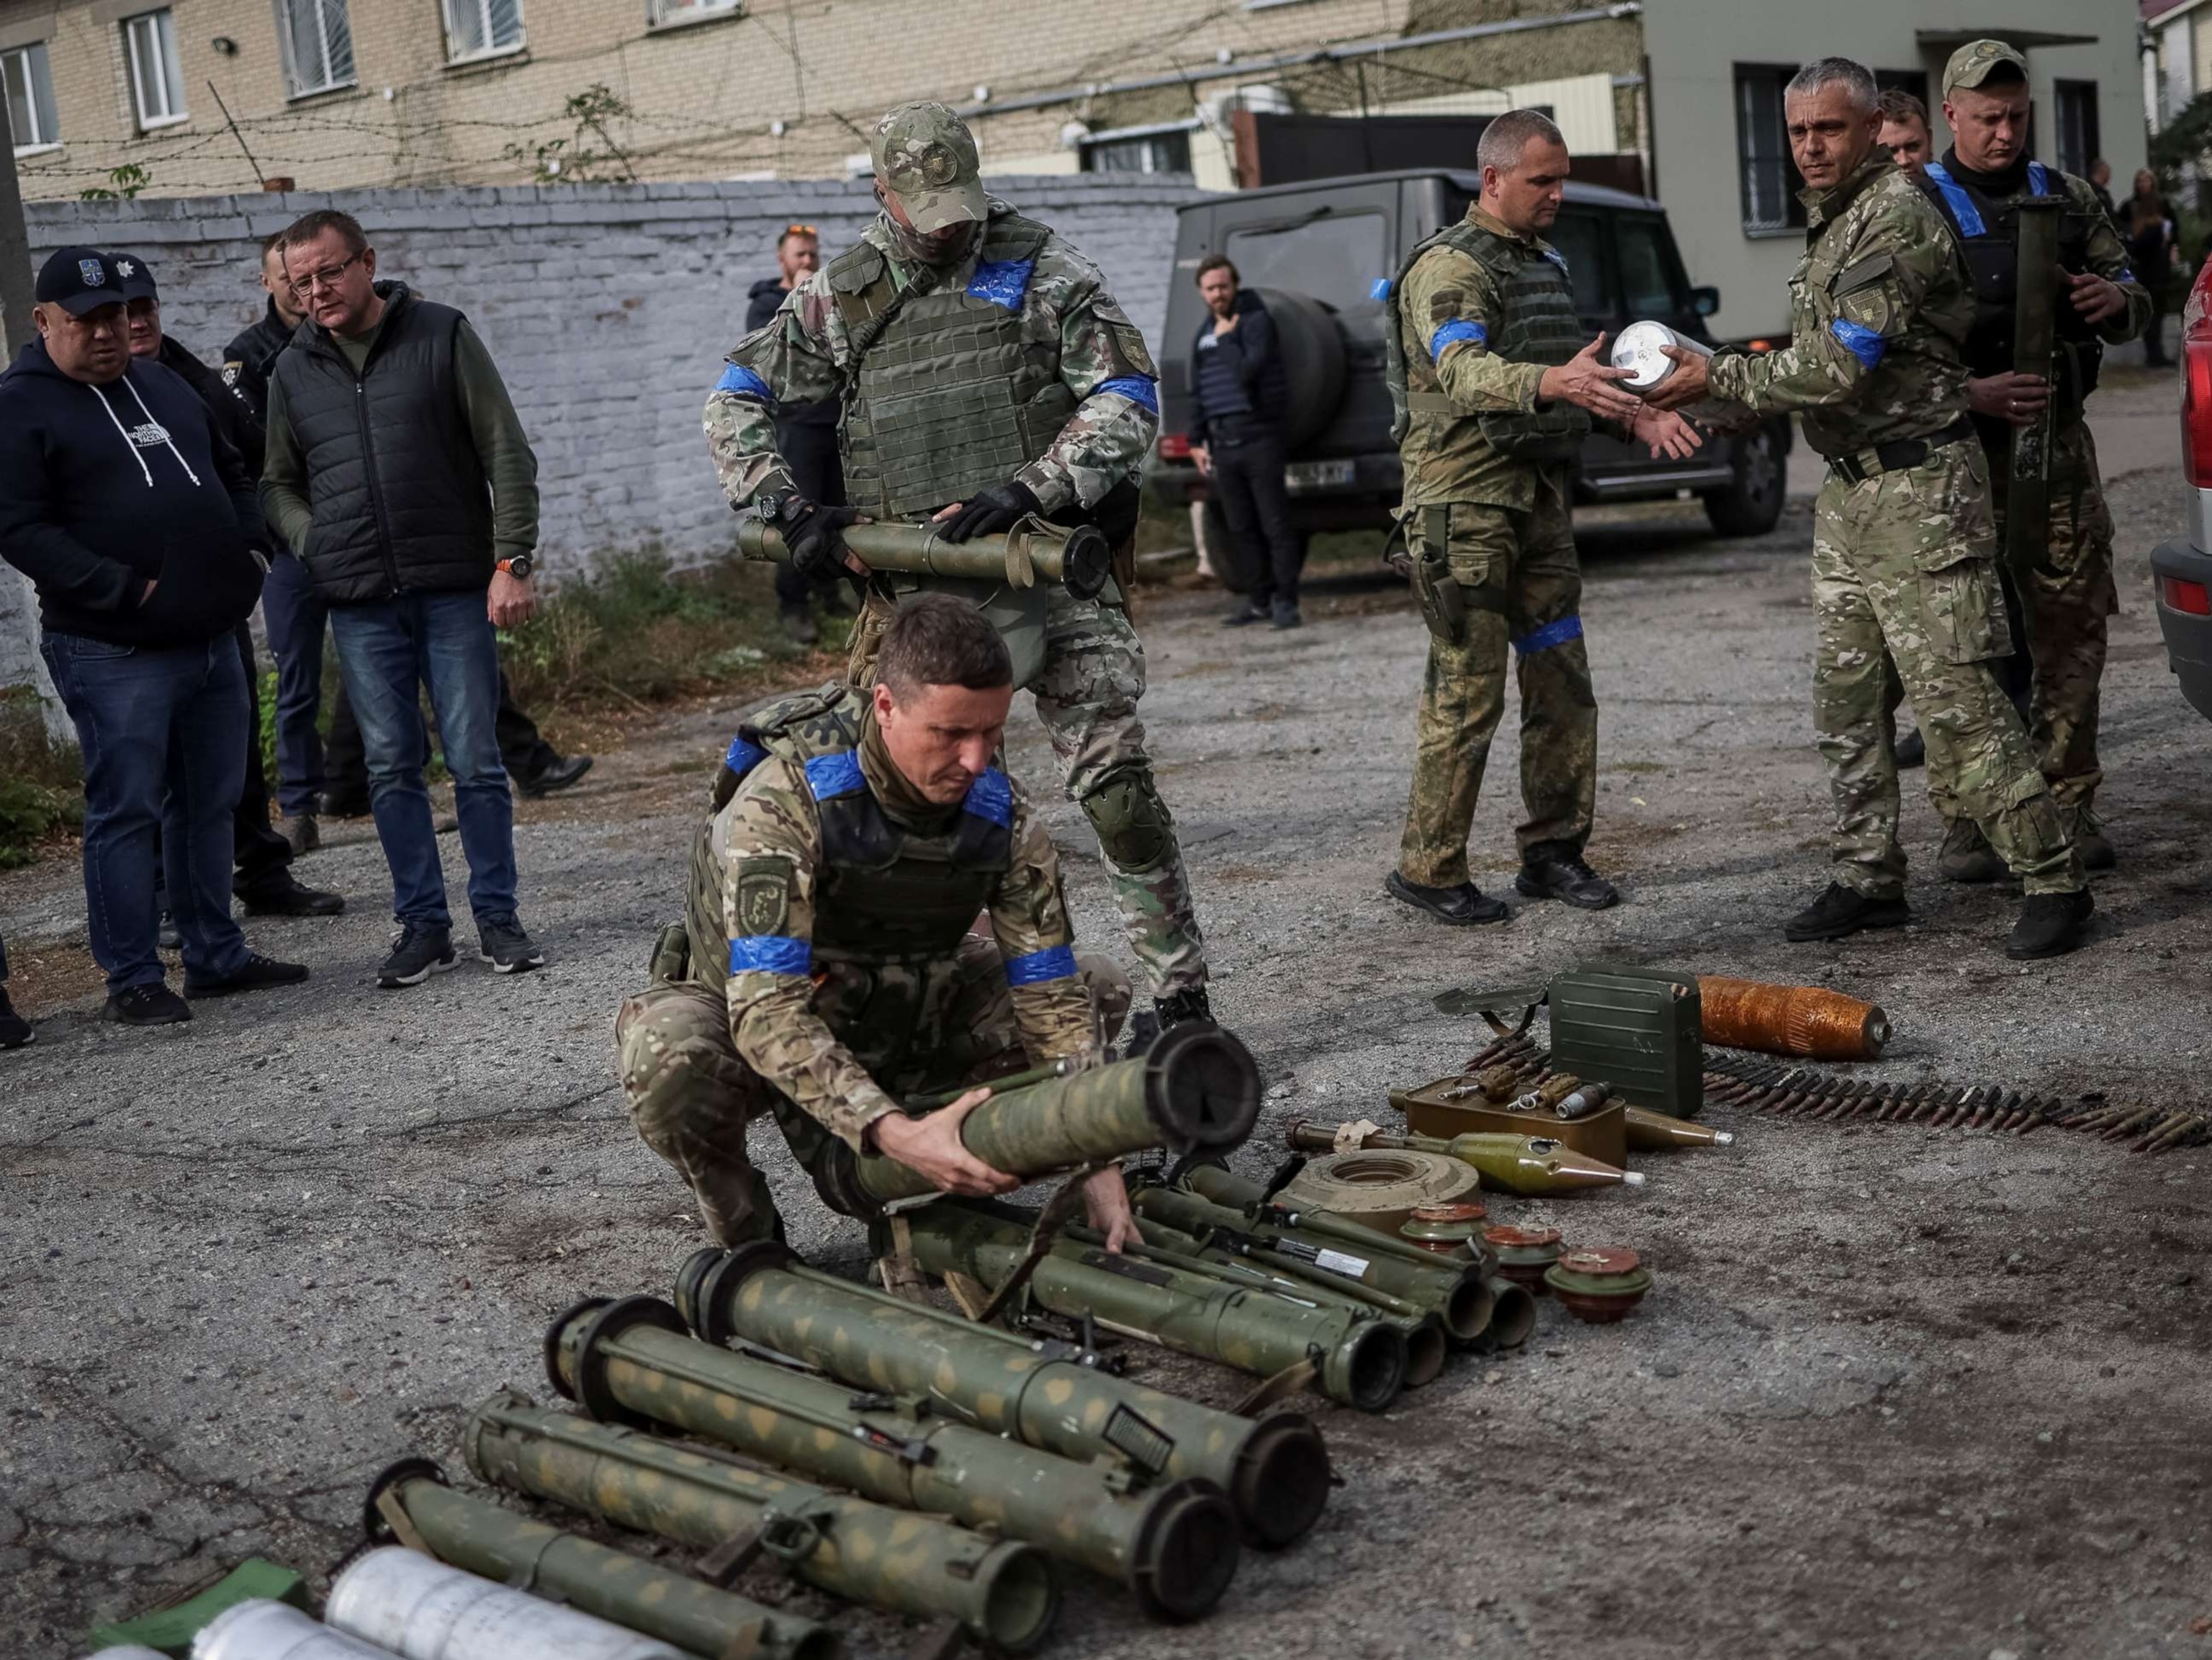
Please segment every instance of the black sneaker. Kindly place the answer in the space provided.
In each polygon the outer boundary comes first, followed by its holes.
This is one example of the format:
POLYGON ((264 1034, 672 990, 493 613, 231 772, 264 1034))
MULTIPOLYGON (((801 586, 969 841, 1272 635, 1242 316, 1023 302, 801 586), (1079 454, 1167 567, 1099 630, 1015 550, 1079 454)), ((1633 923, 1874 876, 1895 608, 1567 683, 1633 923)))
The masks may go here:
POLYGON ((526 779, 517 778, 516 788, 526 797, 536 799, 565 789, 581 780, 594 765, 594 757, 588 756, 574 756, 559 760, 542 771, 526 779))
POLYGON ((1302 615, 1297 605, 1285 605, 1279 603, 1272 609, 1271 625, 1276 630, 1295 629, 1303 627, 1302 615))
POLYGON ((161 982, 131 988, 110 996, 100 1012, 101 1020, 137 1027, 153 1027, 191 1021, 192 1013, 187 1003, 161 982))
POLYGON ((1534 899, 1557 898, 1579 909, 1602 909, 1615 904, 1620 897, 1615 886, 1593 871, 1578 854, 1560 857, 1545 855, 1528 860, 1515 880, 1517 892, 1534 899))
POLYGON ((35 1034, 31 1024, 14 1009, 6 992, 4 984, 0 984, 0 1051, 24 1047, 35 1041, 35 1034))
POLYGON ((320 797, 319 806, 321 816, 337 818, 358 818, 370 816, 372 812, 371 798, 367 793, 338 792, 326 792, 320 797))
POLYGON ((1272 619, 1269 609, 1247 600, 1222 620, 1220 624, 1224 627, 1242 627, 1267 623, 1272 619))
POLYGON ((287 871, 280 871, 237 896, 249 915, 305 917, 341 915, 346 904, 342 896, 337 893, 313 889, 299 882, 287 871))
POLYGON ((2087 807, 2081 807, 2072 816, 2073 838, 2076 852, 2085 870, 2101 871, 2115 868, 2117 862, 2116 851, 2100 822, 2087 807))
POLYGON ((447 927, 410 925, 404 925, 392 952, 379 970, 378 984, 381 988, 394 989, 421 984, 433 974, 452 970, 459 961, 447 927))
POLYGON ((1502 922, 1511 918, 1511 908, 1503 902, 1482 894, 1470 881, 1452 888, 1436 888, 1413 884, 1394 869, 1386 879, 1386 891, 1397 899, 1425 911, 1447 924, 1463 926, 1502 922))
POLYGON ((185 997, 195 1000, 256 991, 305 982, 311 973, 306 965, 279 962, 250 952, 245 964, 231 974, 215 980, 196 981, 187 974, 184 988, 185 997))
POLYGON ((1838 882, 1832 882, 1812 905, 1789 919, 1783 930, 1786 939, 1798 943, 1840 939, 1863 930, 1899 927, 1911 921, 1910 908, 1902 897, 1882 899, 1865 897, 1838 882))
POLYGON ((1948 825, 1938 860, 1939 870, 1947 880, 1965 884, 1986 884, 2003 879, 2009 873, 2002 860, 1990 846, 1978 824, 1971 819, 1960 819, 1948 825))
POLYGON ((1179 1025, 1192 1021, 1212 1022, 1208 991, 1202 986, 1190 988, 1153 1000, 1158 1031, 1164 1032, 1179 1025))
POLYGON ((517 919, 511 916, 483 920, 479 924, 481 958, 498 974, 524 973, 544 965, 544 953, 525 932, 517 919))
POLYGON ((2068 954, 2080 946, 2083 927, 2094 909, 2094 898, 2087 888, 2075 892, 2028 895, 2004 947, 2007 958, 2015 960, 2033 960, 2068 954))

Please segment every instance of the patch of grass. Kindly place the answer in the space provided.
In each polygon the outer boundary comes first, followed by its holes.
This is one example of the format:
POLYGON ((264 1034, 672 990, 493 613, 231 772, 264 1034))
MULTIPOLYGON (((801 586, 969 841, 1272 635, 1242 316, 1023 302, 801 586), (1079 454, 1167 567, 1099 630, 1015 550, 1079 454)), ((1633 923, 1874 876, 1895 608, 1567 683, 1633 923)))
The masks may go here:
POLYGON ((81 760, 76 747, 54 741, 49 735, 39 696, 29 686, 0 690, 0 869, 28 864, 40 847, 82 824, 83 814, 81 760))

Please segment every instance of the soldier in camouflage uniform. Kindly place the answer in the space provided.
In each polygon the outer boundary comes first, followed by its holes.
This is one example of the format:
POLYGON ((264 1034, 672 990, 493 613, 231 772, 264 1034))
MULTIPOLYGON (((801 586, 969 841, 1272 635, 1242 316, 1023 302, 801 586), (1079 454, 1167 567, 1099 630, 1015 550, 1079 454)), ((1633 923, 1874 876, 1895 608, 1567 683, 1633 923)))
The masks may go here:
MULTIPOLYGON (((717 473, 733 507, 756 505, 782 532, 797 563, 866 573, 837 535, 854 518, 941 521, 951 543, 1038 520, 1098 523, 1118 548, 1134 533, 1138 469, 1158 429, 1157 373, 1141 335, 1107 292, 1098 268, 1045 227, 984 194, 973 136, 946 106, 919 102, 894 107, 875 127, 872 148, 883 214, 853 246, 794 289, 770 325, 741 341, 706 406, 705 426, 717 473), (775 445, 776 406, 841 398, 840 436, 848 508, 825 508, 800 496, 775 445)), ((1079 600, 1054 584, 1030 588, 879 573, 854 635, 851 680, 867 686, 874 647, 900 593, 924 587, 973 598, 1009 638, 1018 684, 1032 691, 1070 792, 1094 827, 1132 948, 1146 971, 1162 1025, 1209 1015, 1203 944, 1172 819, 1156 787, 1136 706, 1146 683, 1144 654, 1115 582, 1095 600, 1079 600)))
MULTIPOLYGON (((2025 597, 2024 630, 2033 674, 2027 711, 2032 747, 2087 869, 2110 868, 2116 857, 2092 810, 2101 773, 2096 750, 2100 684, 2106 658, 2107 620, 2118 604, 2112 571, 2112 526, 2083 403, 2096 386, 2104 347, 2140 337, 2153 315, 2153 297, 2130 271, 2128 254, 2090 184, 2027 157, 2031 108, 2024 58, 2004 42, 1983 39, 1958 49, 1942 76, 1946 112, 1955 146, 1927 172, 1937 187, 1936 200, 1961 243, 1974 283, 1977 313, 1965 347, 1974 425, 1990 463, 2001 545, 2013 431, 2051 411, 2050 526, 2046 556, 2032 572, 2010 574, 2025 597), (2017 298, 2018 202, 2050 194, 2066 198, 2058 239, 2063 276, 2057 311, 2058 344, 2053 379, 2014 373, 2014 323, 2017 298)), ((1931 781, 1931 797, 1949 826, 1939 867, 1954 881, 1996 881, 2005 868, 1953 794, 1931 781)))
POLYGON ((1907 921, 1892 725, 1898 690, 1884 663, 1886 646, 1926 736, 1930 782, 1949 789, 2024 885, 2027 899, 2006 948, 2017 959, 2056 955, 2075 948, 2091 904, 2066 828, 1990 666, 2010 646, 1997 579, 1987 463, 1966 417, 1968 372, 1962 353, 1975 307, 1960 249, 1928 194, 1875 143, 1880 120, 1871 73, 1846 59, 1811 64, 1789 84, 1784 108, 1794 157, 1807 182, 1808 249, 1792 281, 1793 340, 1788 349, 1764 355, 1675 356, 1679 368, 1650 398, 1672 406, 1711 394, 1765 414, 1802 410, 1807 441, 1830 463, 1815 508, 1813 578, 1816 616, 1815 723, 1837 811, 1833 879, 1820 897, 1784 927, 1790 940, 1826 939, 1907 921))
POLYGON ((1506 921, 1510 909, 1472 884, 1466 848, 1492 738, 1503 714, 1509 643, 1518 660, 1522 798, 1518 892, 1593 909, 1613 904, 1618 893, 1583 860, 1595 794, 1596 710, 1579 611, 1580 580, 1569 512, 1570 465, 1595 415, 1667 453, 1686 456, 1698 441, 1677 417, 1655 413, 1613 384, 1625 376, 1596 361, 1602 342, 1584 343, 1563 257, 1537 234, 1555 222, 1570 162, 1557 127, 1539 112, 1521 110, 1494 120, 1481 140, 1482 193, 1466 217, 1415 247, 1389 287, 1385 344, 1405 478, 1403 517, 1416 587, 1431 634, 1408 816, 1398 866, 1385 880, 1391 895, 1454 926, 1506 921))
MULTIPOLYGON (((1128 982, 1109 963, 1075 958, 1054 848, 1024 795, 991 763, 1012 696, 1011 661, 995 631, 969 604, 945 595, 908 600, 883 642, 883 678, 869 694, 836 684, 771 703, 744 723, 716 784, 716 809, 695 841, 685 923, 665 932, 647 988, 623 1002, 615 1025, 625 1097, 641 1137, 690 1182, 709 1232, 725 1246, 772 1236, 779 1228, 766 1183, 746 1154, 746 1126, 769 1113, 831 1209, 866 1218, 876 1208, 856 1179, 855 1154, 878 1151, 920 1170, 947 1191, 995 1194, 1019 1185, 965 1152, 957 1127, 980 1092, 916 1119, 902 1114, 901 1098, 956 1089, 1034 1064, 1098 1062, 1128 1006, 1128 982), (969 932, 981 912, 990 936, 969 932)), ((1095 1219, 1118 1230, 1127 1212, 1117 1171, 1106 1171, 1086 1191, 1095 1219)))

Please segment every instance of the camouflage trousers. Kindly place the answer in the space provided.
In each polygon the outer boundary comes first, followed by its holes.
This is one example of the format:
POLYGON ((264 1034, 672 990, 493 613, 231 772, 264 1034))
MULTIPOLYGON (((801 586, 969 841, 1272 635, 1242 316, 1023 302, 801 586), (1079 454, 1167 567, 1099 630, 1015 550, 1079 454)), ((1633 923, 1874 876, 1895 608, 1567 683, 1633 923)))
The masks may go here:
POLYGON ((1467 847, 1492 742, 1504 711, 1509 646, 1515 656, 1521 705, 1520 787, 1527 816, 1516 836, 1524 857, 1543 848, 1578 855, 1590 835, 1595 795, 1597 709, 1579 614, 1581 581, 1569 511, 1563 490, 1547 477, 1531 513, 1465 502, 1413 510, 1408 520, 1409 547, 1416 561, 1436 558, 1437 538, 1465 606, 1463 630, 1456 644, 1431 634, 1417 722, 1417 753, 1398 870, 1407 881, 1430 887, 1451 887, 1469 880, 1467 847))
MULTIPOLYGON (((1101 836, 1101 856, 1132 952, 1142 967, 1152 994, 1160 998, 1206 985, 1207 970, 1189 881, 1170 815, 1158 794, 1137 705, 1147 684, 1144 646, 1122 607, 1078 599, 1056 587, 1043 620, 1042 667, 1025 682, 1060 764, 1066 793, 1096 824, 1101 803, 1139 800, 1148 832, 1112 847, 1101 836)), ((875 650, 895 611, 895 602, 872 588, 853 630, 847 676, 856 687, 873 684, 875 650)))
MULTIPOLYGON (((2028 709, 2028 736, 2033 752, 2058 807, 2070 820, 2089 811, 2103 775, 2097 752, 2101 678, 2106 658, 2108 619, 2118 608, 2113 568, 2113 523, 2104 494, 2094 439, 2085 423, 2076 422, 2055 434, 2052 451, 2048 556, 2024 585, 2027 642, 2033 665, 2033 688, 2028 709)), ((1930 779, 1930 800, 1948 823, 1963 816, 1956 796, 1930 779)), ((2001 548, 2005 514, 2000 501, 1995 519, 2001 548)))
MULTIPOLYGON (((658 980, 623 1002, 614 1022, 619 1069, 629 1111, 642 1140, 690 1184, 708 1232, 724 1247, 775 1236, 778 1224, 769 1185, 747 1151, 748 1128, 763 1116, 774 1117, 793 1156, 829 1207, 842 1214, 869 1218, 876 1208, 858 1181, 852 1149, 751 1069, 735 1048, 726 1000, 720 992, 693 982, 658 980)), ((1027 1064, 1000 955, 993 940, 970 934, 961 946, 955 1020, 975 1040, 966 1055, 982 1055, 915 1092, 956 1088, 1022 1069, 1027 1064)), ((1119 1030, 1130 1003, 1130 986, 1118 968, 1099 958, 1084 957, 1078 965, 1101 1022, 1102 1044, 1119 1030)))
POLYGON ((1999 689, 1990 665, 2010 644, 1998 588, 1986 463, 1978 445, 1954 443, 1936 449, 1925 463, 1852 483, 1830 471, 1816 502, 1812 583, 1818 642, 1814 676, 1814 722, 1837 813, 1832 850, 1836 880, 1869 897, 1901 897, 1906 861, 1896 836, 1900 801, 1891 721, 1899 688, 1911 700, 1926 740, 1930 786, 1954 798, 2031 894, 2079 890, 2083 882, 2071 842, 2032 755, 2018 715, 1999 689))

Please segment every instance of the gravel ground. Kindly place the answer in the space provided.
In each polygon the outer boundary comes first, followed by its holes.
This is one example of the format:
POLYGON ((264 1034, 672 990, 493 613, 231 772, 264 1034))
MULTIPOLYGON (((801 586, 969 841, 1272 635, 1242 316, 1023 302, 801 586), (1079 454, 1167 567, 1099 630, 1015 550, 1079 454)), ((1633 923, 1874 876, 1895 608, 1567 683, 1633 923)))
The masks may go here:
MULTIPOLYGON (((1714 1106, 1735 1147, 1649 1160, 1650 1186, 1550 1204, 1492 1199, 1492 1217, 1556 1221, 1574 1242, 1633 1244, 1656 1268, 1657 1289, 1625 1326, 1577 1327, 1549 1301, 1524 1351, 1468 1360, 1374 1418, 1316 1406, 1344 1483, 1313 1537, 1280 1557, 1249 1557, 1218 1614, 1185 1631, 1144 1627, 1119 1594, 1078 1587, 1051 1652, 1061 1655, 2203 1655, 2212 1596, 2207 1500, 2206 1149, 2145 1159, 2086 1138, 1778 1122, 1714 1106)), ((453 1465, 466 1410, 502 1383, 538 1393, 543 1323, 580 1294, 665 1291, 697 1234, 676 1180, 629 1134, 611 1073, 609 1018, 681 896, 681 854, 727 711, 682 719, 521 819, 526 918, 554 954, 548 972, 502 981, 474 966, 406 994, 380 995, 381 860, 358 832, 304 867, 356 901, 340 921, 254 924, 256 944, 314 966, 307 987, 204 1009, 188 1030, 130 1034, 93 1024, 90 988, 48 975, 39 1045, 0 1068, 0 1646, 34 1660, 79 1652, 88 1624, 145 1608, 250 1553, 321 1573, 350 1548, 364 1484, 389 1459, 426 1451, 453 1465)), ((1266 1169, 1291 1116, 1388 1118, 1383 1091, 1451 1071, 1479 1039, 1430 1000, 1464 983, 1519 983, 1592 958, 1826 983, 1884 1004, 1899 1036, 1878 1073, 2202 1103, 2207 732, 2172 686, 2148 607, 2145 554, 2182 522, 2163 456, 2115 488, 2125 599, 2107 683, 2106 812, 2124 864, 2100 879, 2089 948, 2026 969, 2000 955, 2013 901, 1934 878, 1938 824, 1922 798, 1908 803, 1916 927, 1826 946, 1787 946, 1778 924, 1822 884, 1827 798, 1810 736, 1805 510, 1758 542, 1716 543, 1691 507, 1590 519, 1587 611, 1604 719, 1596 865, 1620 879, 1626 903, 1596 915, 1528 906, 1508 928, 1447 931, 1382 895, 1400 826, 1424 635, 1401 595, 1346 581, 1312 596, 1302 634, 1223 634, 1194 599, 1152 607, 1150 727, 1200 890, 1222 1018, 1250 1042, 1275 1089, 1244 1169, 1266 1169)), ((73 871, 49 865, 0 885, 5 933, 51 964, 82 920, 73 871)), ((1476 830, 1477 881, 1510 885, 1515 749, 1504 735, 1476 830)), ((1085 937, 1115 946, 1095 855, 1072 808, 1054 812, 1085 937)), ((836 1267, 859 1268, 857 1231, 824 1217, 778 1164, 799 1243, 836 1267)), ((1146 1356, 1146 1374, 1221 1404, 1241 1389, 1230 1374, 1146 1356)), ((1018 709, 1012 758, 1024 778, 1050 776, 1037 727, 1018 709)), ((840 1613, 860 1653, 896 1652, 893 1621, 840 1613)), ((2139 425, 2171 392, 2122 388, 2113 404, 2139 425)), ((762 1577, 750 1588, 808 1608, 820 1601, 762 1577)))

